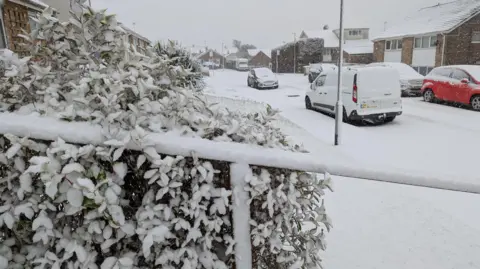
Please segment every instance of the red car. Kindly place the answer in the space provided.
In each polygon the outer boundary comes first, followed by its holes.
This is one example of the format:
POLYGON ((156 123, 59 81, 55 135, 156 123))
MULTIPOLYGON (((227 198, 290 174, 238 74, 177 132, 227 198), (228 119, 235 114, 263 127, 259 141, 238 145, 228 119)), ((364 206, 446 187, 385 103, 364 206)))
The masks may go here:
POLYGON ((423 97, 426 102, 434 102, 435 100, 439 100, 470 105, 475 111, 480 111, 480 66, 472 65, 459 65, 457 66, 444 66, 435 68, 425 77, 421 91, 423 97))

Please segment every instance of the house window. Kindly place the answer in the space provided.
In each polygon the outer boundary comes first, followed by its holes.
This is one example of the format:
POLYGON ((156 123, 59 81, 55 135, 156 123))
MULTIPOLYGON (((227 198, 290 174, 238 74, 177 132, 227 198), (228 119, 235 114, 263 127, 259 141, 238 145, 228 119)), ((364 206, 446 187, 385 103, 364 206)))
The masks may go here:
POLYGON ((331 50, 329 49, 324 49, 323 55, 331 55, 331 50))
POLYGON ((472 34, 472 43, 480 43, 480 31, 473 31, 472 34))
POLYGON ((402 48, 402 41, 401 39, 398 39, 394 40, 390 40, 386 41, 386 50, 401 50, 402 48))
POLYGON ((361 35, 361 31, 359 30, 349 30, 349 35, 352 36, 361 35))
POLYGON ((418 37, 414 38, 414 48, 432 48, 436 47, 437 41, 437 36, 425 36, 421 37, 418 37))
POLYGON ((38 12, 36 12, 29 10, 28 13, 29 19, 29 23, 31 31, 36 30, 34 29, 38 28, 38 24, 33 18, 37 19, 38 17, 38 12))

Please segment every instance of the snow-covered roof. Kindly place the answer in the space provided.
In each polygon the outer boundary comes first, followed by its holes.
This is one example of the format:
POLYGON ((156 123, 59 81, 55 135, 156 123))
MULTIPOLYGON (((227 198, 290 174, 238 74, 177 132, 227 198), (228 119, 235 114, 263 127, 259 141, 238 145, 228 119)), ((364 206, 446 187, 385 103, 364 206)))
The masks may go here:
POLYGON ((11 1, 13 2, 30 7, 31 8, 39 10, 43 10, 49 6, 40 0, 17 0, 15 1, 11 1))
MULTIPOLYGON (((360 54, 373 53, 373 44, 370 40, 366 39, 362 39, 358 40, 346 40, 344 44, 344 51, 350 54, 360 54)), ((338 48, 339 44, 339 39, 335 33, 331 30, 323 30, 311 31, 305 30, 307 31, 303 31, 307 36, 309 38, 322 38, 324 41, 324 47, 329 48, 338 48)))
POLYGON ((334 30, 305 30, 302 32, 306 34, 308 38, 320 38, 324 40, 324 47, 338 47, 339 43, 339 41, 337 35, 332 31, 334 30))
POLYGON ((261 51, 269 57, 271 57, 271 50, 267 49, 250 49, 249 48, 248 53, 251 57, 257 56, 256 55, 261 51))
POLYGON ((409 36, 447 32, 451 31, 475 15, 480 11, 480 0, 458 0, 451 2, 445 3, 423 8, 399 22, 394 24, 381 34, 373 39, 376 40, 380 40, 390 38, 409 36))
POLYGON ((134 36, 139 39, 143 40, 148 43, 150 44, 151 42, 149 39, 141 35, 137 32, 131 29, 124 25, 125 24, 120 23, 120 26, 129 34, 134 36))
POLYGON ((359 40, 346 40, 343 49, 346 52, 351 55, 360 54, 364 54, 373 53, 373 42, 367 39, 363 39, 359 40))
POLYGON ((213 49, 209 49, 205 51, 204 51, 194 57, 199 58, 203 56, 208 53, 213 52, 215 54, 216 54, 220 56, 224 56, 222 54, 217 51, 213 49))

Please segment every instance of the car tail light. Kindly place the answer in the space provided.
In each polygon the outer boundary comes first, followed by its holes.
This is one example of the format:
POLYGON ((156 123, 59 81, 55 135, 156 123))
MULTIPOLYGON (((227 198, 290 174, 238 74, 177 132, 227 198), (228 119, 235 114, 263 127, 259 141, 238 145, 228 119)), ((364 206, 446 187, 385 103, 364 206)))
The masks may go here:
POLYGON ((357 85, 354 84, 353 87, 352 97, 352 101, 355 103, 357 103, 357 94, 358 90, 357 85))
POLYGON ((357 93, 358 95, 357 79, 357 74, 355 74, 353 80, 353 86, 352 97, 352 101, 355 103, 357 103, 358 98, 357 93))

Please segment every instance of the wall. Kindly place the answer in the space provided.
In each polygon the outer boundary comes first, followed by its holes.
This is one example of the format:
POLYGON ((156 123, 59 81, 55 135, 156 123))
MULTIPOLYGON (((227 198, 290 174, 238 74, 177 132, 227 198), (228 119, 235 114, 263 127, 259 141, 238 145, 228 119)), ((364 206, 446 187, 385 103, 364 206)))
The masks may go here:
MULTIPOLYGON (((444 60, 444 65, 467 64, 478 64, 480 60, 480 43, 471 43, 472 35, 472 31, 480 31, 480 15, 477 15, 456 29, 446 35, 445 51, 444 60)), ((437 60, 437 64, 441 61, 437 60)))
POLYGON ((17 35, 19 34, 23 34, 22 29, 30 33, 30 27, 27 7, 6 0, 2 9, 4 21, 4 28, 7 40, 8 48, 22 56, 26 56, 28 52, 20 45, 24 40, 17 35))
POLYGON ((435 66, 435 62, 436 48, 415 48, 417 49, 413 49, 412 61, 411 65, 414 66, 427 66, 431 67, 435 66))
POLYGON ((351 55, 346 52, 344 52, 344 62, 348 63, 367 64, 372 63, 373 61, 373 54, 371 53, 363 54, 359 54, 351 55))
POLYGON ((385 40, 379 40, 381 41, 376 41, 374 42, 373 61, 376 62, 384 62, 385 50, 385 40))
POLYGON ((414 46, 414 38, 412 37, 407 37, 402 39, 402 49, 401 62, 406 63, 404 64, 412 65, 413 54, 414 46))
POLYGON ((401 62, 402 58, 402 51, 400 50, 394 50, 392 51, 384 51, 384 62, 401 62))

